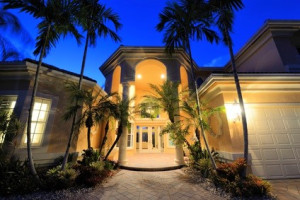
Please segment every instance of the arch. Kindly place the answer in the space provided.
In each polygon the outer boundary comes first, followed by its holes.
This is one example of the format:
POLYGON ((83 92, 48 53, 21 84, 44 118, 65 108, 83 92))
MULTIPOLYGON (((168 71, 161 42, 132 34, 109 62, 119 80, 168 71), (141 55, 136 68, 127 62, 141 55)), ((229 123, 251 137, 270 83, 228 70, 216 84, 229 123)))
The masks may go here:
POLYGON ((188 80, 188 75, 186 70, 182 65, 180 68, 180 75, 181 85, 183 90, 188 89, 189 85, 188 80))
POLYGON ((112 93, 115 92, 119 93, 120 89, 121 72, 121 67, 119 66, 118 66, 114 69, 112 77, 112 84, 110 93, 111 91, 112 93))

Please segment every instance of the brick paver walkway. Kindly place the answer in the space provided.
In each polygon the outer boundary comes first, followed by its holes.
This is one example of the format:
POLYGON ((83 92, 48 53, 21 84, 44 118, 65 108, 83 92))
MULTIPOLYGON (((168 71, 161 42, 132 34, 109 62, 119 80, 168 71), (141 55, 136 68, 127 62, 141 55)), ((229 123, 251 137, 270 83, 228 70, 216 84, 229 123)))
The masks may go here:
POLYGON ((154 200, 156 199, 163 200, 167 199, 174 200, 178 199, 183 200, 201 199, 206 200, 221 200, 225 199, 217 195, 212 194, 208 191, 204 189, 200 186, 196 184, 190 183, 184 174, 182 170, 177 170, 161 172, 140 172, 132 171, 122 170, 114 176, 106 183, 103 186, 96 189, 90 193, 85 194, 83 198, 91 200, 95 199, 112 200, 124 200, 128 199, 132 200, 136 199, 143 200, 145 199, 154 200))

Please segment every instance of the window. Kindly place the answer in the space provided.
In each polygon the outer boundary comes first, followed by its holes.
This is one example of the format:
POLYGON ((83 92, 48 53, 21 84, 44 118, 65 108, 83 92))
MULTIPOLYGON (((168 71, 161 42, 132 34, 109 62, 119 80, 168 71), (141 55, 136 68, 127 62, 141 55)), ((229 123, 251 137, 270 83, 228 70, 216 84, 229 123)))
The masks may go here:
MULTIPOLYGON (((47 122, 47 121, 49 114, 50 107, 51 101, 46 99, 44 99, 36 98, 32 115, 31 130, 31 139, 32 145, 39 145, 41 142, 42 137, 44 133, 47 122)), ((25 128, 24 137, 24 143, 27 143, 26 129, 25 128)))
MULTIPOLYGON (((0 110, 3 111, 7 112, 7 116, 9 119, 12 114, 16 104, 17 97, 15 96, 2 96, 4 97, 0 97, 0 110)), ((3 132, 5 130, 0 130, 0 143, 3 143, 5 138, 5 136, 3 132)), ((3 119, 3 120, 7 121, 4 119, 3 119)), ((7 120, 9 120, 8 118, 7 120)))
POLYGON ((133 147, 133 134, 132 130, 133 132, 132 124, 129 124, 128 131, 127 143, 127 147, 133 147))

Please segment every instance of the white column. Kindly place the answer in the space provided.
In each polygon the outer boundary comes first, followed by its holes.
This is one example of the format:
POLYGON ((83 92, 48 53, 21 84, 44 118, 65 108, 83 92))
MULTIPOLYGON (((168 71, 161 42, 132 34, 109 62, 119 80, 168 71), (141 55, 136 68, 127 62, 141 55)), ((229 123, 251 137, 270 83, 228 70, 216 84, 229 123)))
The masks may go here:
POLYGON ((162 150, 161 145, 161 135, 160 134, 161 128, 159 125, 157 128, 158 138, 157 136, 158 144, 158 148, 159 152, 161 152, 161 148, 162 150))
POLYGON ((149 126, 148 129, 148 150, 152 150, 152 127, 149 126))
MULTIPOLYGON (((125 127, 122 127, 122 134, 120 138, 119 145, 119 152, 118 163, 121 165, 126 165, 127 163, 126 150, 127 152, 127 144, 128 130, 127 126, 123 126, 125 127)), ((129 83, 125 82, 126 83, 122 83, 123 87, 123 91, 122 96, 123 94, 123 99, 128 99, 129 93, 129 83)))

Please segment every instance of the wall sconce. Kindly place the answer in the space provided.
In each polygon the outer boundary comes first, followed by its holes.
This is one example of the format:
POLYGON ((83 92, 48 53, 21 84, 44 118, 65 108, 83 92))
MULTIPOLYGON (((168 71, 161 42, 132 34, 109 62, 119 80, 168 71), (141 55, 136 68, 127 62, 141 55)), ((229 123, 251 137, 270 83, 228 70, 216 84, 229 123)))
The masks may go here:
POLYGON ((237 101, 235 99, 234 103, 229 104, 225 104, 226 111, 227 117, 227 118, 235 123, 235 122, 240 121, 241 115, 241 109, 239 103, 235 102, 237 101))

